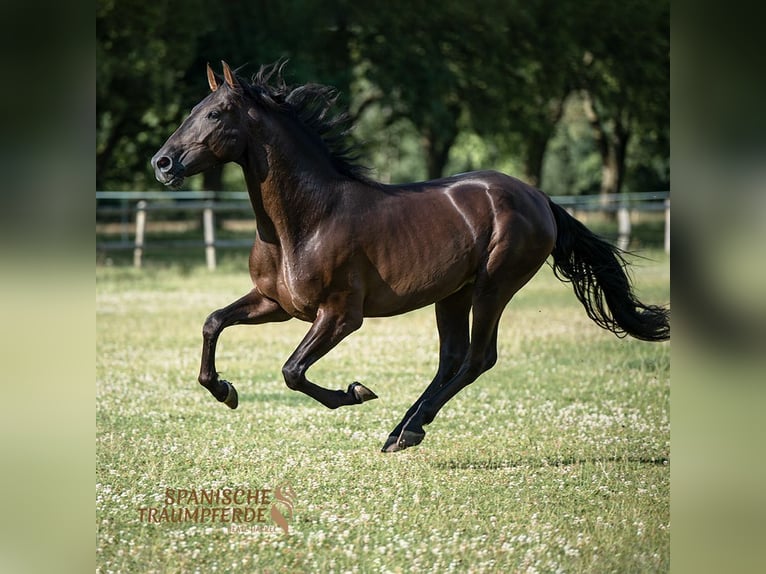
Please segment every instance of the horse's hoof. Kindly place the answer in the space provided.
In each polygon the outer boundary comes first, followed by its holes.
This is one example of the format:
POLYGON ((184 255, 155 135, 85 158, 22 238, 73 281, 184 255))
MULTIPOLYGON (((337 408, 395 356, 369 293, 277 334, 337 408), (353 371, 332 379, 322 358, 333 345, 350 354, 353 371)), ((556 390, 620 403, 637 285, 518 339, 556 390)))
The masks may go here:
POLYGON ((236 409, 238 405, 238 394, 236 390, 232 384, 227 381, 224 380, 220 381, 227 386, 228 392, 226 398, 222 402, 232 409, 236 409))
POLYGON ((378 398, 376 394, 366 387, 360 383, 355 382, 350 385, 348 389, 348 393, 355 397, 359 403, 360 403, 378 398))
POLYGON ((397 452, 412 446, 416 446, 422 442, 425 436, 425 432, 419 433, 406 430, 399 435, 395 435, 389 436, 381 451, 382 452, 397 452))
POLYGON ((401 449, 397 445, 399 437, 395 435, 391 435, 393 436, 389 436, 382 449, 381 448, 381 452, 395 452, 401 449))

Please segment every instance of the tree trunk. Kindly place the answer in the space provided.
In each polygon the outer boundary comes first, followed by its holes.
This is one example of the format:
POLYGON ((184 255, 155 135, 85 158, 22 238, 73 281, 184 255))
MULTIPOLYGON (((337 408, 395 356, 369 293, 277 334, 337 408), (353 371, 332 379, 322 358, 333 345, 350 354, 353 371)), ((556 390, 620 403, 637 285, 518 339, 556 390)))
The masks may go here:
POLYGON ((615 161, 617 169, 617 176, 615 188, 615 193, 621 193, 625 179, 625 168, 627 149, 631 133, 626 127, 622 120, 619 119, 615 121, 614 138, 613 146, 614 148, 615 161))
POLYGON ((606 157, 602 156, 603 165, 602 172, 601 195, 618 194, 622 191, 622 187, 625 177, 625 163, 627 146, 629 137, 629 133, 622 125, 618 119, 615 119, 615 125, 612 133, 603 135, 606 142, 606 157))
MULTIPOLYGON (((625 166, 626 154, 630 133, 621 118, 617 115, 613 120, 614 126, 610 133, 605 129, 602 120, 597 113, 589 92, 583 91, 583 104, 586 117, 592 128, 602 162, 602 175, 600 187, 601 205, 605 208, 609 203, 609 195, 620 194, 625 176, 625 166)), ((609 212, 611 217, 615 217, 615 212, 609 212)))
POLYGON ((528 184, 539 188, 541 181, 543 163, 548 141, 547 139, 540 138, 527 143, 524 156, 524 178, 528 184))
POLYGON ((426 158, 427 176, 428 179, 436 179, 442 177, 448 160, 450 150, 456 139, 457 133, 442 134, 443 138, 439 138, 431 129, 427 128, 423 138, 423 146, 426 158))
POLYGON ((540 188, 542 181, 543 165, 548 144, 562 116, 566 94, 561 98, 551 99, 546 107, 547 111, 540 122, 540 126, 527 138, 524 154, 524 175, 527 182, 531 185, 540 188))
POLYGON ((600 188, 600 194, 602 198, 602 203, 608 203, 608 196, 617 193, 619 177, 619 168, 614 146, 609 142, 607 137, 606 153, 602 155, 602 174, 600 188))

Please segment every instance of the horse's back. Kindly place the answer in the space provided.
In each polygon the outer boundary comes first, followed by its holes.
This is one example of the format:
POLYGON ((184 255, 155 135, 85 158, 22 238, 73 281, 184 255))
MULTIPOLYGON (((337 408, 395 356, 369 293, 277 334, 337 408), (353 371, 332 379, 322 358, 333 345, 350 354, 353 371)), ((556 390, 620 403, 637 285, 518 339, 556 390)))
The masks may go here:
POLYGON ((551 213, 548 204, 548 197, 542 191, 517 178, 496 170, 483 170, 462 173, 442 178, 420 182, 394 186, 383 186, 395 193, 400 192, 406 194, 449 194, 452 199, 462 199, 469 200, 472 195, 489 193, 503 200, 504 208, 523 211, 530 216, 539 215, 547 219, 551 213))
MULTIPOLYGON (((446 195, 456 209, 460 209, 475 213, 476 218, 491 221, 494 233, 510 233, 521 238, 533 238, 540 243, 555 241, 556 228, 548 196, 538 189, 517 178, 495 170, 483 170, 463 173, 448 177, 420 183, 420 192, 446 195)), ((415 184, 412 189, 419 189, 415 184)))
POLYGON ((539 266, 551 251, 555 240, 555 226, 545 194, 521 181, 496 171, 480 171, 410 185, 388 186, 385 196, 368 213, 372 216, 360 219, 354 240, 371 271, 365 282, 368 289, 366 312, 373 315, 397 314, 401 309, 388 309, 390 303, 397 301, 409 310, 444 298, 486 272, 515 273, 514 267, 525 269, 539 266))

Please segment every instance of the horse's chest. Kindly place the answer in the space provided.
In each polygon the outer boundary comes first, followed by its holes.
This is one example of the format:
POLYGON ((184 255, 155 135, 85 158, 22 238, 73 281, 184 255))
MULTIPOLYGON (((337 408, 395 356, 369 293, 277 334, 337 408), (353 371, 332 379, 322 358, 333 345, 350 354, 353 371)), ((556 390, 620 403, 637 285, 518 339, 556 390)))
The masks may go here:
POLYGON ((312 322, 315 318, 324 288, 322 274, 318 272, 307 262, 293 261, 283 256, 273 256, 267 257, 251 257, 251 274, 254 284, 263 295, 278 302, 283 309, 295 317, 312 322))

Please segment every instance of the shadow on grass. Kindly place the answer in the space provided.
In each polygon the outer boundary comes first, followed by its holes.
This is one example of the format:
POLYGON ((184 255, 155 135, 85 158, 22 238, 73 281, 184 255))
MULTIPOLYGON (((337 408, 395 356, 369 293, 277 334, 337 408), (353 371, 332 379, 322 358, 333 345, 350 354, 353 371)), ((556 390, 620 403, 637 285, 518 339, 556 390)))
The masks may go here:
POLYGON ((608 463, 631 463, 661 466, 669 465, 669 459, 664 457, 606 457, 580 458, 569 457, 552 460, 521 458, 513 460, 452 460, 435 462, 434 466, 442 470, 496 470, 526 467, 543 467, 547 466, 554 467, 573 466, 583 464, 608 463))
POLYGON ((242 392, 238 387, 240 405, 244 403, 251 405, 259 405, 257 404, 270 405, 301 406, 312 405, 314 401, 304 395, 285 388, 284 392, 257 392, 259 391, 242 392))

